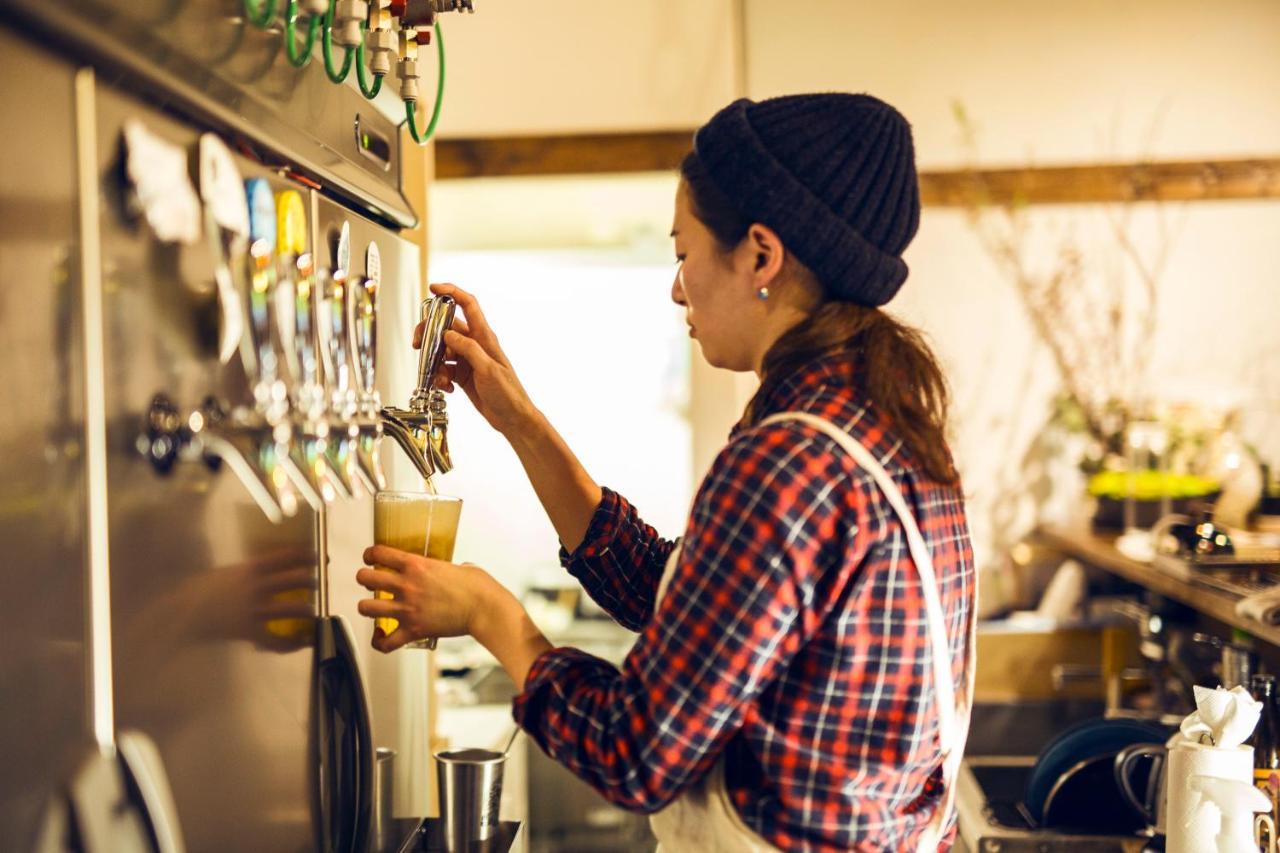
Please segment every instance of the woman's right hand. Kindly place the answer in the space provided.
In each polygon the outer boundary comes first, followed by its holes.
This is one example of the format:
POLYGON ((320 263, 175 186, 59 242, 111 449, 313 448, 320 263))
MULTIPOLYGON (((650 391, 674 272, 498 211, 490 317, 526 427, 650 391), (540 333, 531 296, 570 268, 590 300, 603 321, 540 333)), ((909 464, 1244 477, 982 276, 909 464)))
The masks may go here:
MULTIPOLYGON (((460 386, 476 409, 495 430, 508 437, 528 424, 536 414, 536 410, 517 377, 474 296, 452 284, 430 284, 432 294, 451 296, 464 316, 455 316, 450 330, 445 333, 445 361, 435 385, 448 393, 456 386, 460 386)), ((414 332, 413 346, 420 349, 424 330, 424 323, 419 323, 414 332)))

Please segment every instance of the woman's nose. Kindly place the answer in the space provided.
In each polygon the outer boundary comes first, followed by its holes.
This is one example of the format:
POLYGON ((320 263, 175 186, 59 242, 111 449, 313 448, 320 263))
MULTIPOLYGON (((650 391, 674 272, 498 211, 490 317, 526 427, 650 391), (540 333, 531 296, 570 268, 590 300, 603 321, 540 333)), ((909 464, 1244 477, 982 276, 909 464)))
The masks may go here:
POLYGON ((682 270, 676 273, 673 281, 671 295, 673 301, 678 305, 685 307, 687 303, 684 291, 682 276, 682 270))

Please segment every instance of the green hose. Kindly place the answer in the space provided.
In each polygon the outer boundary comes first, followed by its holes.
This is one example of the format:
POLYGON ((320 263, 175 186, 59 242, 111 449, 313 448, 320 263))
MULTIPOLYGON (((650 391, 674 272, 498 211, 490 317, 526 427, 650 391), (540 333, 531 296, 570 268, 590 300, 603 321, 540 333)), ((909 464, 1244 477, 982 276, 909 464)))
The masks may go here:
POLYGON ((436 129, 441 113, 446 76, 445 49, 440 25, 437 21, 434 28, 438 55, 438 77, 435 102, 429 124, 424 134, 419 135, 417 127, 416 106, 413 101, 406 101, 406 118, 410 137, 419 145, 425 145, 432 137, 436 129))
POLYGON ((245 18, 256 27, 264 29, 270 25, 274 17, 276 0, 243 0, 245 18), (261 6, 255 12, 255 8, 260 2, 261 6))
POLYGON ((349 74, 355 54, 355 50, 351 48, 345 48, 345 53, 341 69, 337 71, 334 70, 333 52, 331 30, 336 0, 330 0, 329 7, 325 14, 322 27, 322 50, 326 74, 333 83, 342 84, 349 74))
POLYGON ((289 0, 285 17, 284 39, 288 61, 296 68, 302 68, 309 64, 318 30, 322 22, 319 16, 313 15, 309 18, 304 47, 299 52, 296 42, 296 20, 298 16, 298 0, 289 0))
MULTIPOLYGON (((383 79, 382 75, 374 75, 372 86, 368 81, 368 72, 366 71, 365 60, 364 39, 355 50, 355 65, 357 73, 357 81, 361 92, 367 99, 372 100, 377 97, 381 89, 383 79)), ((362 24, 362 34, 365 29, 362 24)))

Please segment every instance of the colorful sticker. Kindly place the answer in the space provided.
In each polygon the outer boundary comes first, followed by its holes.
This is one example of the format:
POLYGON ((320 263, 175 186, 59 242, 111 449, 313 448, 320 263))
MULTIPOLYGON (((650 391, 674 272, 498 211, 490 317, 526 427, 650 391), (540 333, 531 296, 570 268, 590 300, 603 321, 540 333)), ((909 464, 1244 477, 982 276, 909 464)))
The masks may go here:
POLYGON ((265 178, 253 178, 245 181, 245 189, 248 202, 249 216, 249 230, 251 239, 255 242, 262 241, 265 245, 265 249, 269 252, 274 248, 276 241, 276 215, 275 200, 268 182, 265 178))
POLYGON ((276 200, 278 219, 278 252, 283 255, 302 255, 307 249, 307 222, 305 208, 301 194, 294 190, 287 190, 278 194, 276 200))

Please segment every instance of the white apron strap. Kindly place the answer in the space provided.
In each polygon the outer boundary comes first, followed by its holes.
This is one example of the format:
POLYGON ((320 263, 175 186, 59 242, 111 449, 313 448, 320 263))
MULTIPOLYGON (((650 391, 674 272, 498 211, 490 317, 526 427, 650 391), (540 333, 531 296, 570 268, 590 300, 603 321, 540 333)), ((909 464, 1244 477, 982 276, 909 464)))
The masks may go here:
POLYGON ((944 754, 954 741, 956 709, 954 681, 951 668, 952 659, 946 632, 946 623, 930 552, 900 491, 889 475, 868 450, 849 435, 821 417, 799 412, 774 415, 761 423, 766 424, 789 419, 803 422, 827 435, 843 447, 858 463, 861 468, 871 474, 896 513, 905 532, 910 554, 920 576, 932 649, 933 677, 939 706, 940 736, 944 754))
MULTIPOLYGON (((968 699, 972 694, 976 620, 971 609, 966 664, 966 686, 962 701, 957 703, 944 615, 930 553, 900 490, 870 452, 845 432, 824 419, 807 413, 791 412, 770 416, 764 424, 790 419, 805 422, 832 438, 853 457, 859 466, 871 474, 899 518, 905 532, 909 551, 920 575, 930 635, 933 678, 938 699, 940 734, 945 791, 942 805, 920 837, 919 851, 936 851, 953 808, 956 778, 968 726, 968 699)), ((659 843, 658 853, 712 853, 775 850, 768 842, 746 826, 730 802, 723 778, 723 755, 707 778, 651 817, 651 824, 659 843)), ((658 589, 656 602, 661 603, 679 559, 679 544, 669 557, 658 589)))
MULTIPOLYGON (((932 672, 938 706, 940 745, 943 761, 944 797, 935 828, 938 834, 944 829, 953 805, 959 766, 967 736, 974 675, 973 657, 976 651, 976 618, 971 607, 968 618, 964 689, 961 699, 957 700, 944 612, 930 551, 900 490, 870 451, 828 420, 812 414, 800 412, 787 412, 774 415, 762 421, 762 425, 788 420, 800 421, 827 435, 851 455, 861 468, 871 475, 897 515, 905 533, 910 554, 920 576, 931 645, 932 672)), ((936 849, 936 838, 922 839, 921 850, 930 845, 936 849)))

